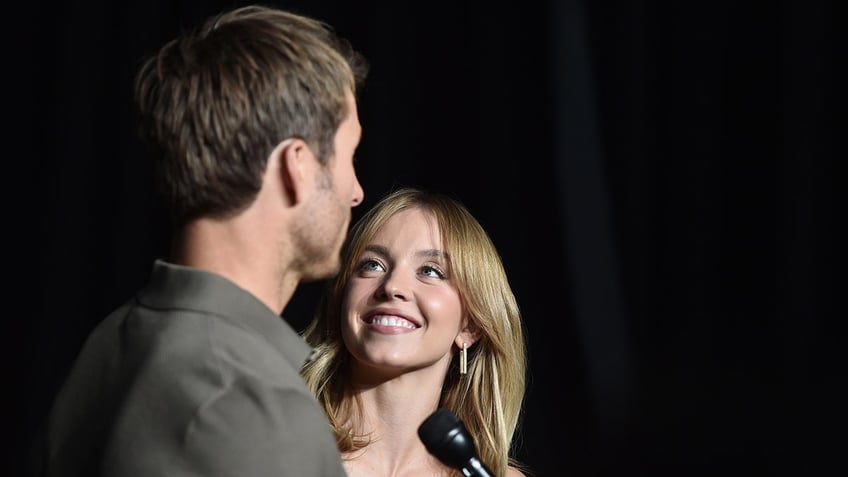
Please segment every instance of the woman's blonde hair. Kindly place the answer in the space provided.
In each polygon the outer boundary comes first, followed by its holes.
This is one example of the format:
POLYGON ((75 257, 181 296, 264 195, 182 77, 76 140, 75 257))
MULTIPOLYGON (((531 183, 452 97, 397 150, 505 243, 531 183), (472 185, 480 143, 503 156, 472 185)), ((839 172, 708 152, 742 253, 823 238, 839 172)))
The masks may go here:
POLYGON ((468 348, 467 375, 460 375, 458 352, 454 357, 444 381, 439 406, 449 409, 461 419, 474 439, 480 458, 498 476, 504 476, 508 465, 519 466, 513 459, 513 437, 519 423, 525 392, 527 363, 523 325, 518 305, 510 286, 499 254, 487 233, 464 205, 448 196, 412 188, 400 188, 389 193, 356 222, 347 238, 342 254, 342 268, 335 278, 329 282, 314 319, 304 332, 305 340, 316 349, 316 357, 302 369, 303 376, 325 410, 335 432, 341 452, 349 452, 368 446, 368 436, 355 435, 350 427, 351 417, 361 414, 359 405, 349 392, 347 366, 349 354, 344 345, 340 328, 343 296, 363 248, 391 217, 403 210, 417 208, 431 213, 442 233, 443 249, 447 252, 452 283, 457 289, 470 326, 479 330, 480 339, 468 348))

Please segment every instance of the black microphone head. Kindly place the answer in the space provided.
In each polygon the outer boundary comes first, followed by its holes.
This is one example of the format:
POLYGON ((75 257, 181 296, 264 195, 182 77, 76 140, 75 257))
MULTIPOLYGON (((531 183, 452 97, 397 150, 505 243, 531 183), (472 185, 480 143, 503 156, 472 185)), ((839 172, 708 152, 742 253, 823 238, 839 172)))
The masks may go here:
POLYGON ((475 446, 463 422, 449 410, 444 408, 439 408, 420 425, 418 432, 420 438, 429 452, 451 468, 461 469, 471 460, 477 458, 475 446))

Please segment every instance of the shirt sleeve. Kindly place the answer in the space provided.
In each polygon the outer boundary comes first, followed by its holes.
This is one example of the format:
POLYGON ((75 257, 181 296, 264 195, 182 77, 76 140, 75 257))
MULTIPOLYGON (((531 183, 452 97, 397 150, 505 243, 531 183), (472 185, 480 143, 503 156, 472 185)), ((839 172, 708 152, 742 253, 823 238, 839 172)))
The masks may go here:
POLYGON ((312 396, 298 389, 271 387, 246 379, 235 383, 201 407, 186 429, 182 459, 188 475, 219 476, 266 476, 270 477, 305 476, 345 477, 338 450, 326 416, 312 396))

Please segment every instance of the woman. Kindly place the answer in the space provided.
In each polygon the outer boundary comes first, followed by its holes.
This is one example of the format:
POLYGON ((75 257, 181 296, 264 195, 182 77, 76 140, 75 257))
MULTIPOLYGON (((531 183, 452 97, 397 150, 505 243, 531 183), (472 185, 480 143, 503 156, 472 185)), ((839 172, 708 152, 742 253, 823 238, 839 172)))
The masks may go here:
POLYGON ((483 228, 462 204, 444 195, 404 187, 387 195, 354 225, 343 249, 341 271, 329 284, 312 324, 303 333, 315 350, 314 358, 303 369, 304 378, 323 406, 334 429, 350 477, 392 475, 460 475, 427 452, 417 433, 421 423, 439 407, 447 408, 462 420, 473 439, 480 460, 498 477, 519 477, 525 475, 510 455, 513 436, 518 424, 525 392, 526 352, 520 313, 497 250, 483 228))

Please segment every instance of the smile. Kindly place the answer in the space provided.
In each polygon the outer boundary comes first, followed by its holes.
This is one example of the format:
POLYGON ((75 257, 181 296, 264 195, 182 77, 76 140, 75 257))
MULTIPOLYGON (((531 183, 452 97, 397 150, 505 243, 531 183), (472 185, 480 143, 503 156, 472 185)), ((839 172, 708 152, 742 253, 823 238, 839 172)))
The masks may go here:
POLYGON ((417 327, 415 324, 405 319, 392 316, 373 316, 368 321, 369 324, 392 327, 398 327, 410 329, 416 329, 417 327))

